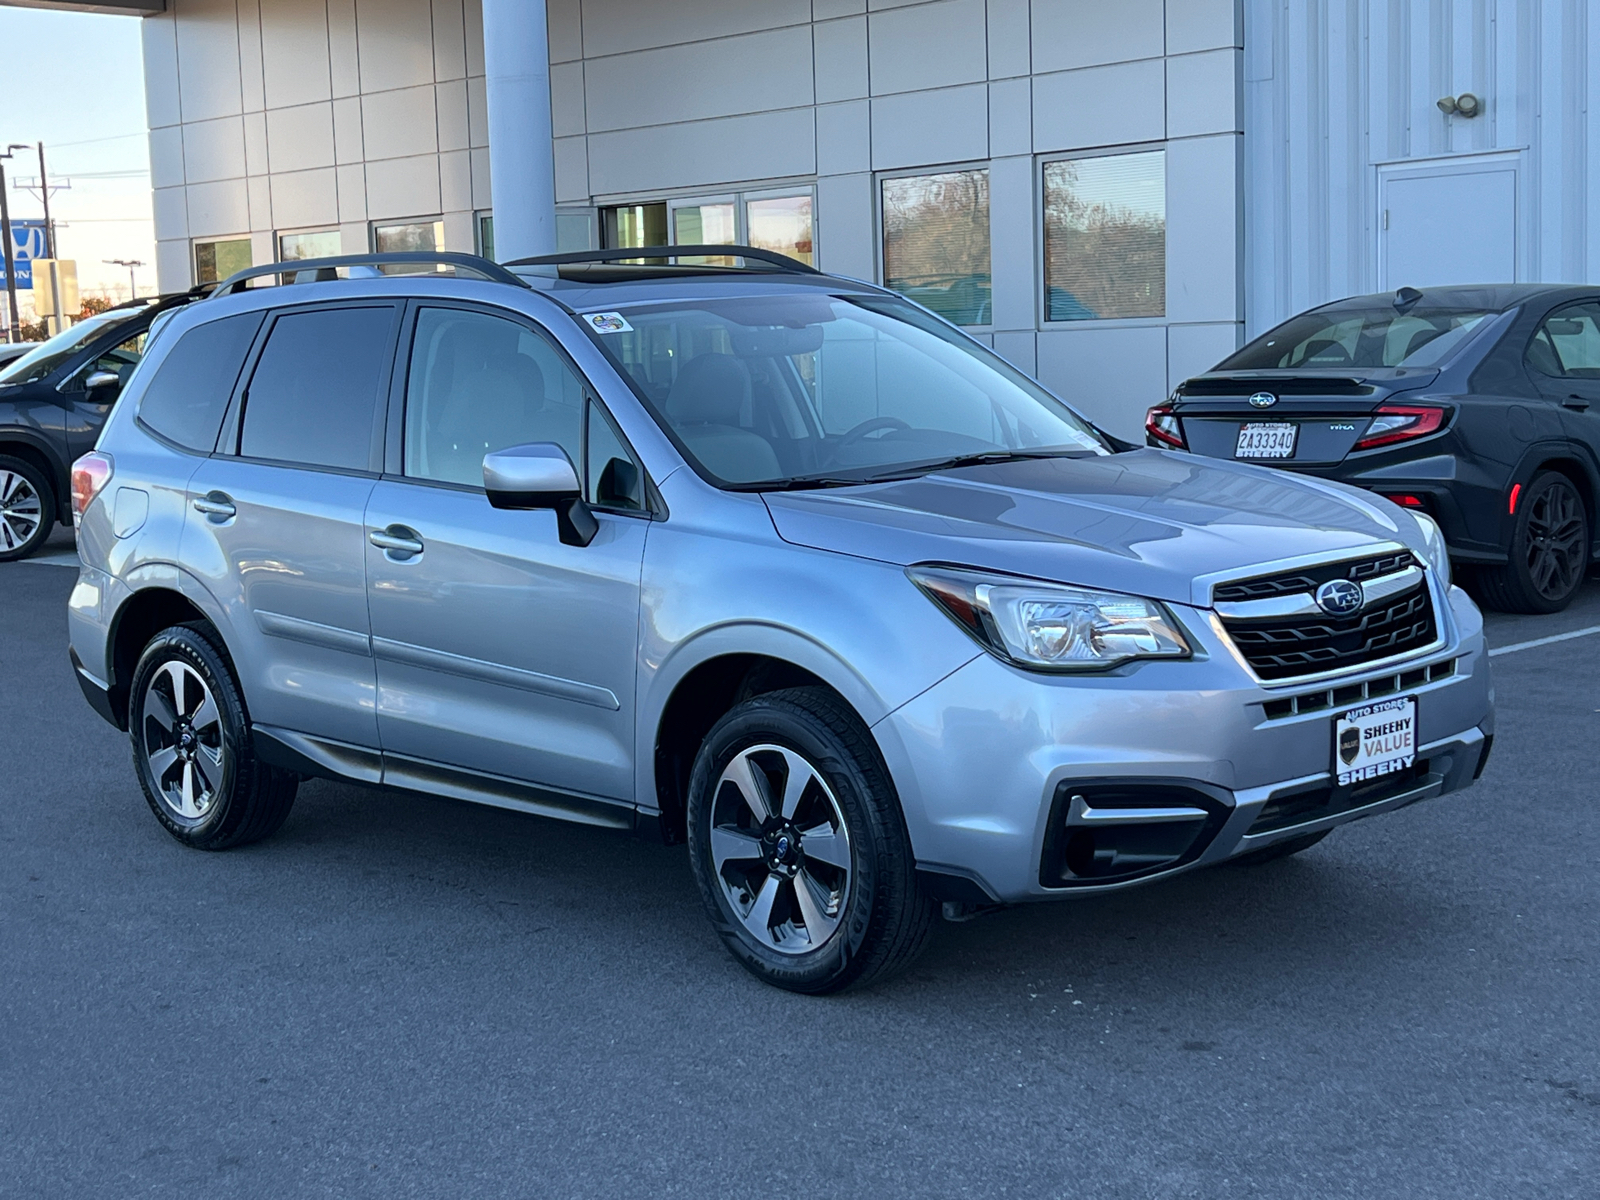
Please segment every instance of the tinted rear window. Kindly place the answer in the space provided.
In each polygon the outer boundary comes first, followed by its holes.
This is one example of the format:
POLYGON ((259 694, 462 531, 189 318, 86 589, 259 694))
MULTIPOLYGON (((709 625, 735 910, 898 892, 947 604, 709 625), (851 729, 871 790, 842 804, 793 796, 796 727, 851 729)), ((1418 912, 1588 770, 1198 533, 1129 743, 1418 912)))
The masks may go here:
POLYGON ((246 313, 199 325, 184 333, 157 370, 140 401, 138 416, 143 424, 168 439, 191 450, 208 453, 214 449, 223 416, 244 359, 263 317, 258 313, 246 313))
POLYGON ((1352 368, 1413 367, 1436 366, 1494 314, 1481 310, 1414 310, 1403 313, 1387 307, 1375 309, 1330 309, 1310 312, 1293 318, 1250 343, 1218 365, 1217 370, 1301 369, 1347 370, 1352 368))
POLYGON ((389 306, 321 310, 283 315, 275 321, 248 387, 239 454, 316 466, 361 470, 370 470, 379 391, 389 356, 394 310, 389 306))

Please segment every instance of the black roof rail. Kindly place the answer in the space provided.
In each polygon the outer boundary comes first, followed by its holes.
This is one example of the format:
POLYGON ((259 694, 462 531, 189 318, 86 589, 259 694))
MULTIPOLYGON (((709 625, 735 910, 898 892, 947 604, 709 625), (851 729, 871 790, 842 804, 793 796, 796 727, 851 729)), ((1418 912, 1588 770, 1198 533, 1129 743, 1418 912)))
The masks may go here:
POLYGON ((408 251, 337 256, 279 262, 251 267, 232 274, 217 285, 211 293, 213 297, 233 294, 242 290, 250 279, 274 275, 295 276, 310 273, 312 282, 336 281, 338 269, 357 267, 379 268, 391 265, 448 265, 487 281, 510 284, 522 288, 529 287, 525 280, 488 259, 475 255, 457 252, 408 251))
MULTIPOLYGON (((641 259, 669 259, 691 257, 737 257, 766 264, 781 271, 800 274, 823 274, 815 268, 775 251, 734 244, 696 244, 690 245, 635 247, 570 252, 523 258, 507 262, 505 266, 554 266, 596 263, 624 262, 641 259)), ((756 269, 749 267, 716 267, 708 264, 709 269, 737 271, 756 269)))

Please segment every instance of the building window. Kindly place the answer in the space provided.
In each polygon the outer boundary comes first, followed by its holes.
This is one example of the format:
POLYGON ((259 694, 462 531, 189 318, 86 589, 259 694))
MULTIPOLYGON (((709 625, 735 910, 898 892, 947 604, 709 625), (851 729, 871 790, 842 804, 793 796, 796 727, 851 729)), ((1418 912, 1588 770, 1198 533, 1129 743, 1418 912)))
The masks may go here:
POLYGON ((214 283, 253 265, 250 238, 242 238, 211 241, 196 241, 193 245, 196 283, 214 283))
POLYGON ((663 202, 619 206, 603 210, 605 248, 630 248, 663 245, 667 243, 667 205, 663 202))
POLYGON ((280 234, 278 239, 279 245, 279 261, 291 261, 338 256, 341 252, 341 236, 338 230, 322 230, 280 234))
POLYGON ((802 195, 774 196, 746 199, 745 208, 748 245, 780 253, 808 265, 814 265, 813 242, 813 197, 808 193, 802 195))
MULTIPOLYGON (((440 219, 427 219, 407 222, 371 226, 374 251, 378 253, 405 252, 435 252, 444 249, 444 222, 440 219)), ((379 268, 386 274, 424 273, 448 268, 406 264, 379 268)))
POLYGON ((493 215, 489 212, 481 212, 476 215, 475 225, 476 239, 476 252, 479 256, 495 261, 494 224, 493 215))
POLYGON ((1165 315, 1165 185, 1164 150, 1047 162, 1043 167, 1045 308, 1047 321, 1158 317, 1165 315))
POLYGON ((986 168, 943 173, 887 178, 881 182, 884 284, 958 325, 988 325, 991 320, 991 260, 989 176, 986 168))

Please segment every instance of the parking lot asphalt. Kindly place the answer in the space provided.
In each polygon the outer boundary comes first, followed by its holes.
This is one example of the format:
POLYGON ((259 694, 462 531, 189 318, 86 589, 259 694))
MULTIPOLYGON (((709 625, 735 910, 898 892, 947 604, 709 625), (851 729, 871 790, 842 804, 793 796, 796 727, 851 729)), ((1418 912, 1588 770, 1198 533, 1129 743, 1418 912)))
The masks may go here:
MULTIPOLYGON (((1298 858, 1259 868, 1225 867, 1115 896, 1017 909, 943 929, 910 975, 865 993, 820 1000, 779 993, 752 980, 722 951, 702 914, 682 849, 452 801, 312 781, 277 838, 223 855, 183 850, 154 821, 134 781, 127 742, 82 702, 66 660, 64 603, 76 573, 58 564, 0 566, 0 1196, 881 1197, 1581 1197, 1600 1191, 1600 763, 1600 635, 1496 656, 1500 735, 1486 776, 1473 790, 1347 827, 1298 858)), ((1565 615, 1490 620, 1498 647, 1600 624, 1600 582, 1565 615)))

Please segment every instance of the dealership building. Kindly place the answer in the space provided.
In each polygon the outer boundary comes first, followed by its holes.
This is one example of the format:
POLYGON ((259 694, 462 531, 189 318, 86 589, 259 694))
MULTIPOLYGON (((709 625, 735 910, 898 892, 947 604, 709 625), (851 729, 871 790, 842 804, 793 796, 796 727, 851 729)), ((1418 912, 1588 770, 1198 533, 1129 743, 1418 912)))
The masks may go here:
POLYGON ((141 18, 160 287, 169 291, 272 260, 384 249, 474 250, 503 258, 548 249, 738 242, 776 249, 822 268, 895 286, 965 327, 1117 433, 1135 435, 1145 406, 1291 312, 1346 294, 1457 282, 1600 279, 1600 229, 1590 228, 1600 155, 1600 9, 1583 0, 148 0, 69 5, 30 0, 35 6, 129 12, 141 18))

